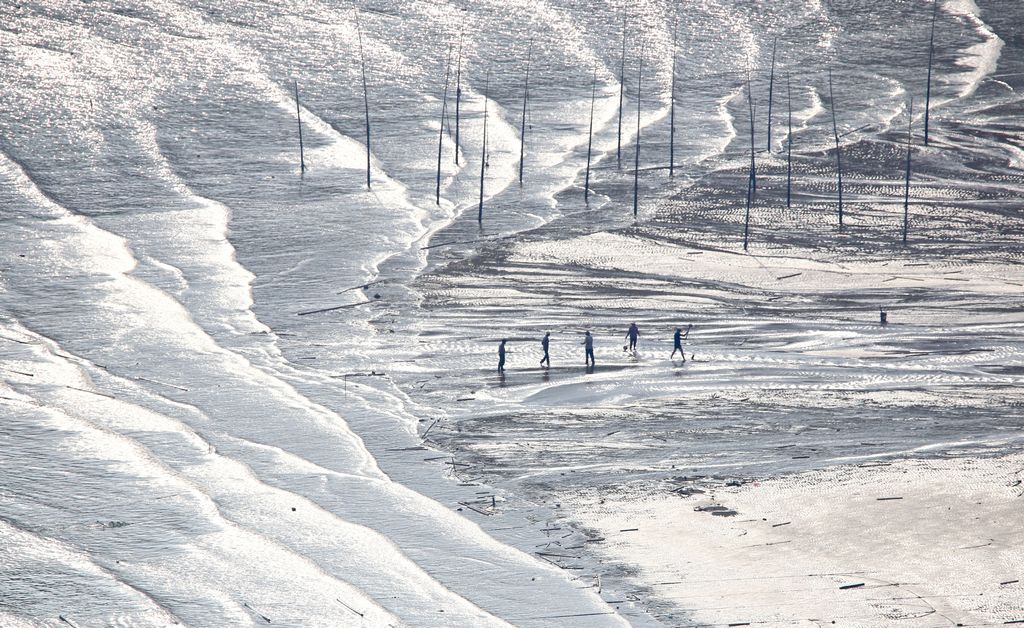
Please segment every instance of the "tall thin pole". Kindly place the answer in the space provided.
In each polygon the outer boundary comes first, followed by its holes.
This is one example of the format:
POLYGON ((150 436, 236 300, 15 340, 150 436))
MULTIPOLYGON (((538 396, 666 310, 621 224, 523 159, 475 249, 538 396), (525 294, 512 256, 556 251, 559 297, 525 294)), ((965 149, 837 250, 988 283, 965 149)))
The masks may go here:
POLYGON ((294 85, 295 100, 298 125, 298 133, 300 148, 300 173, 304 173, 306 170, 306 166, 304 160, 304 149, 301 116, 301 111, 298 88, 297 81, 293 81, 294 85))
POLYGON ((529 46, 524 85, 524 90, 522 114, 521 127, 521 140, 519 166, 519 184, 522 185, 523 181, 523 176, 525 149, 525 136, 529 91, 529 81, 530 67, 532 56, 533 41, 531 40, 529 46))
POLYGON ((618 117, 617 146, 617 167, 621 168, 621 151, 622 129, 623 106, 624 92, 624 73, 626 46, 626 7, 624 4, 623 9, 622 42, 619 81, 620 87, 618 117))
POLYGON ((769 87, 768 110, 767 135, 767 151, 771 153, 772 114, 773 100, 774 73, 776 64, 777 36, 773 44, 769 87))
POLYGON ((911 175, 912 138, 913 100, 911 96, 908 112, 907 160, 906 169, 905 195, 902 240, 904 246, 907 242, 909 215, 909 194, 911 175))
POLYGON ((364 103, 366 135, 366 178, 367 188, 371 190, 371 135, 366 73, 366 67, 361 34, 361 28, 357 14, 357 28, 359 45, 364 103))
POLYGON ((484 192, 484 181, 487 158, 486 154, 487 148, 487 133, 488 111, 489 87, 489 77, 490 71, 488 67, 485 82, 484 109, 482 142, 481 157, 480 182, 478 216, 478 222, 482 223, 484 192))
POLYGON ((595 63, 593 74, 592 96, 590 112, 590 120, 588 134, 587 164, 586 168, 584 198, 585 203, 589 203, 589 187, 591 164, 592 147, 593 139, 593 128, 594 114, 596 95, 597 73, 597 67, 595 63))
POLYGON ((792 145, 793 141, 791 89, 789 72, 786 73, 787 90, 788 123, 787 146, 787 196, 786 198, 787 208, 791 208, 791 193, 792 171, 792 145))
POLYGON ((841 152, 837 127, 835 102, 833 92, 831 67, 828 72, 829 82, 829 91, 830 105, 832 112, 833 125, 836 153, 837 171, 838 193, 838 212, 839 228, 842 229, 843 225, 843 212, 842 179, 841 152))
POLYGON ((749 231, 751 211, 754 200, 756 175, 755 164, 754 112, 751 83, 748 71, 747 82, 748 103, 751 137, 751 160, 748 181, 747 199, 744 224, 743 250, 747 252, 749 239, 749 231))
POLYGON ((748 104, 751 121, 750 129, 751 137, 751 156, 749 184, 750 190, 750 203, 752 207, 756 202, 756 187, 757 183, 754 144, 755 146, 755 128, 753 123, 756 109, 753 100, 752 85, 749 71, 748 70, 747 81, 748 104))
POLYGON ((929 45, 929 53, 927 74, 926 103, 924 119, 924 145, 928 147, 929 141, 929 120, 932 67, 934 48, 934 41, 935 27, 937 15, 937 0, 934 0, 933 7, 933 12, 931 24, 931 31, 929 45))
POLYGON ((641 107, 643 66, 644 58, 644 45, 641 43, 638 78, 637 107, 637 124, 635 153, 634 176, 634 191, 633 208, 634 218, 638 217, 638 190, 639 168, 641 129, 641 107))
POLYGON ((452 51, 451 43, 449 44, 447 54, 444 89, 442 102, 437 159, 436 190, 436 204, 440 205, 441 170, 441 166, 443 149, 444 125, 447 115, 447 96, 449 88, 450 70, 452 51))
POLYGON ((670 87, 670 135, 669 150, 670 154, 669 165, 669 176, 674 177, 674 147, 675 125, 675 98, 676 78, 677 56, 677 38, 678 22, 673 24, 672 65, 670 87))
POLYGON ((463 33, 460 31, 457 59, 456 88, 455 119, 455 165, 459 166, 460 140, 460 107, 462 91, 461 88, 461 68, 463 37, 463 33))

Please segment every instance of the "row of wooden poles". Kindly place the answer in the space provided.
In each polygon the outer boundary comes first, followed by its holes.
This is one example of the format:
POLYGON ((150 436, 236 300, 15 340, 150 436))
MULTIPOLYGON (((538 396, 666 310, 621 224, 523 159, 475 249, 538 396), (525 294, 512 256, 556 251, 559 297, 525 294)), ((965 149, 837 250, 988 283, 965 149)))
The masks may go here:
MULTIPOLYGON (((747 186, 743 239, 744 251, 748 248, 751 211, 756 199, 757 180, 755 138, 755 111, 749 71, 745 82, 750 120, 750 161, 747 186)), ((451 80, 453 45, 448 45, 438 145, 435 202, 440 205, 443 146, 451 80)), ((829 96, 836 158, 838 205, 838 226, 841 231, 844 223, 842 155, 837 120, 831 67, 828 71, 829 96)), ((638 217, 639 199, 639 172, 644 48, 641 44, 637 82, 637 121, 634 156, 633 207, 634 218, 638 217)), ((365 58, 360 27, 357 20, 357 27, 365 120, 366 158, 366 189, 372 189, 371 168, 371 129, 365 58)), ((488 164, 488 111, 490 72, 488 68, 485 80, 478 213, 478 222, 483 222, 485 170, 488 164)), ((518 180, 522 186, 525 160, 525 144, 533 44, 531 39, 528 49, 524 80, 518 168, 518 180)), ((619 70, 619 100, 616 157, 617 167, 621 169, 622 153, 622 132, 627 32, 625 11, 623 17, 621 60, 619 70)), ((909 100, 902 242, 906 244, 909 228, 909 196, 911 176, 913 97, 909 100)), ((674 176, 677 34, 674 28, 670 91, 669 177, 674 176)), ((454 162, 459 164, 462 57, 461 35, 455 61, 455 105, 454 162)), ((586 165, 583 193, 585 203, 589 203, 594 117, 597 88, 597 68, 596 64, 593 73, 586 165)), ((937 0, 933 0, 928 60, 923 144, 928 146, 930 98, 937 0)), ((792 207, 792 113, 790 78, 787 71, 786 80, 788 114, 786 208, 792 207)), ((767 140, 767 152, 771 152, 772 109, 774 98, 774 84, 778 38, 773 43, 769 80, 767 140)), ((294 81, 300 155, 300 173, 306 172, 298 82, 294 81)))

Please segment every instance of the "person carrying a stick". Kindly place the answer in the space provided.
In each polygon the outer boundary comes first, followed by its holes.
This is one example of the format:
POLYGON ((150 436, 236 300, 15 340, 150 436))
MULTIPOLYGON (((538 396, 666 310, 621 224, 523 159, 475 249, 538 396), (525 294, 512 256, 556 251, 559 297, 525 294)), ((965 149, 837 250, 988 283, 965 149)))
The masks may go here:
POLYGON ((676 327, 674 335, 674 347, 670 359, 674 359, 676 351, 680 353, 684 362, 686 361, 685 353, 682 347, 682 341, 688 338, 688 334, 693 324, 689 324, 685 333, 682 332, 681 328, 676 327))

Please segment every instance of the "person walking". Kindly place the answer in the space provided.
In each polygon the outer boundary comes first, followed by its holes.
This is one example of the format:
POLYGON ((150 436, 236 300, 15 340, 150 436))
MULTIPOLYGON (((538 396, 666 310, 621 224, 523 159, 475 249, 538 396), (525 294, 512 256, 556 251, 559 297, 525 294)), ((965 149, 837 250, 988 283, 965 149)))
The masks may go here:
POLYGON ((635 322, 632 322, 627 332, 626 337, 629 341, 628 350, 631 352, 635 352, 638 338, 640 334, 639 330, 635 322))
POLYGON ((548 369, 550 366, 549 350, 550 336, 550 332, 546 332, 544 336, 541 341, 542 346, 543 350, 543 356, 540 362, 541 366, 547 365, 548 369))
POLYGON ((498 372, 502 374, 504 373, 504 368, 506 357, 506 339, 502 339, 499 346, 498 351, 499 360, 498 363, 498 372))
POLYGON ((585 364, 589 367, 595 366, 596 362, 594 358, 593 338, 589 329, 585 334, 584 342, 583 343, 585 347, 585 364))
POLYGON ((674 334, 674 347, 670 359, 674 359, 676 351, 680 353, 684 362, 686 361, 685 353, 682 346, 682 341, 687 338, 689 332, 692 327, 691 323, 687 328, 685 334, 677 327, 674 334))

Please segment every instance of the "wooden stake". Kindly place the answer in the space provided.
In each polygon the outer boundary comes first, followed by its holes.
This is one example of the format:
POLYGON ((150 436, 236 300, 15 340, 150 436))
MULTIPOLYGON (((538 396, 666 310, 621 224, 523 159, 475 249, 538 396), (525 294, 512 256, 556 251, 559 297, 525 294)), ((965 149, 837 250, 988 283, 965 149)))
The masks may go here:
POLYGON ((478 222, 482 223, 483 209, 485 168, 487 163, 486 149, 487 151, 487 132, 488 110, 489 82, 489 77, 490 71, 488 67, 485 82, 484 109, 482 141, 481 160, 479 201, 478 212, 478 222))
POLYGON ((525 148, 525 136, 529 91, 529 76, 532 57, 533 40, 531 39, 529 45, 525 76, 523 103, 521 126, 521 140, 519 166, 519 184, 522 185, 523 181, 523 175, 525 148))
MULTIPOLYGON (((443 148, 444 126, 447 115, 447 95, 449 87, 450 71, 450 65, 452 48, 449 43, 446 65, 445 80, 443 96, 439 135, 437 164, 436 185, 436 204, 440 205, 441 169, 442 154, 443 148)), ((456 145, 456 152, 459 150, 456 145)))
POLYGON ((904 211, 902 237, 902 243, 906 246, 908 234, 909 208, 909 194, 911 174, 912 138, 912 131, 913 99, 911 96, 908 112, 907 160, 906 167, 905 197, 904 204, 904 211))
POLYGON ((298 124, 298 132, 300 148, 300 174, 306 172, 306 166, 304 160, 304 149, 301 118, 301 112, 297 80, 293 81, 296 105, 297 118, 298 124))
POLYGON ((829 88, 830 106, 832 111, 833 127, 836 151, 837 171, 838 193, 838 217, 840 231, 843 226, 843 212, 842 179, 841 154, 836 118, 835 102, 833 93, 832 76, 831 68, 830 67, 828 72, 829 82, 829 88))
POLYGON ((594 112, 596 96, 597 68, 596 63, 593 72, 592 98, 590 112, 590 118, 588 136, 587 163, 586 170, 584 196, 585 203, 589 204, 589 186, 591 166, 591 161, 593 137, 593 130, 594 112))

